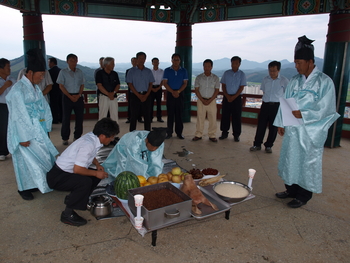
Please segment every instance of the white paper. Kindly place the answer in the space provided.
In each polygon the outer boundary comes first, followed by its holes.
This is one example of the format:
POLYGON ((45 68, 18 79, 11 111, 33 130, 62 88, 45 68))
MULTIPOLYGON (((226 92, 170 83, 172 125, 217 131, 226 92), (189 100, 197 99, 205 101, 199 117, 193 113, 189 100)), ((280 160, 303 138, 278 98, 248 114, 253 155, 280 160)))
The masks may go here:
POLYGON ((289 99, 280 98, 280 105, 282 112, 283 125, 286 126, 298 125, 303 124, 303 120, 295 117, 292 112, 293 111, 299 110, 298 106, 294 98, 287 98, 289 99))

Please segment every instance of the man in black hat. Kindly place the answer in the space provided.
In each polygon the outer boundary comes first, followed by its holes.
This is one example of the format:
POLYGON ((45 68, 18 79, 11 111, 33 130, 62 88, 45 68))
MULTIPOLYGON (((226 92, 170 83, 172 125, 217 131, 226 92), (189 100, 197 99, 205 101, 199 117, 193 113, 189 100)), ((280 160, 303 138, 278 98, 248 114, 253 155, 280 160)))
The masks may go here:
POLYGON ((130 171, 138 175, 142 175, 147 178, 151 176, 158 176, 163 170, 163 164, 162 160, 164 148, 164 140, 166 136, 166 128, 153 128, 152 132, 146 131, 137 131, 137 130, 128 133, 123 136, 113 149, 103 164, 104 170, 116 178, 120 172, 126 171, 130 171))
POLYGON ((328 76, 320 71, 314 63, 314 48, 312 44, 313 40, 308 39, 306 36, 301 36, 296 46, 294 59, 296 68, 299 74, 292 78, 286 88, 284 99, 294 98, 294 99, 299 110, 292 111, 292 115, 299 120, 300 125, 288 125, 286 122, 286 113, 281 106, 273 124, 278 127, 278 132, 283 138, 278 167, 278 174, 284 180, 286 191, 275 194, 277 198, 294 198, 287 205, 292 208, 297 208, 306 204, 312 197, 312 193, 322 193, 322 158, 325 141, 327 137, 328 129, 340 115, 336 112, 335 95, 335 90, 333 82, 328 76))
POLYGON ((48 132, 51 132, 52 122, 52 117, 50 108, 41 91, 38 85, 43 78, 46 66, 41 50, 37 49, 32 49, 27 52, 28 65, 26 73, 12 88, 6 97, 6 101, 9 109, 8 138, 8 147, 12 157, 19 193, 24 200, 31 200, 34 198, 31 192, 39 189, 42 193, 52 191, 47 184, 46 179, 46 174, 52 167, 58 152, 48 137, 48 132))

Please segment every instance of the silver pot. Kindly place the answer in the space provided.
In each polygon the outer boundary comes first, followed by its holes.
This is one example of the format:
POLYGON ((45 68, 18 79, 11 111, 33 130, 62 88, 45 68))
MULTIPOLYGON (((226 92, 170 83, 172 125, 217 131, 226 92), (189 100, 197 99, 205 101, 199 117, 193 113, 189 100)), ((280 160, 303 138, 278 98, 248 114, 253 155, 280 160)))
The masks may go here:
POLYGON ((112 210, 112 200, 109 196, 105 195, 98 195, 91 197, 91 202, 87 205, 87 209, 90 210, 91 214, 95 217, 105 217, 111 214, 112 210))

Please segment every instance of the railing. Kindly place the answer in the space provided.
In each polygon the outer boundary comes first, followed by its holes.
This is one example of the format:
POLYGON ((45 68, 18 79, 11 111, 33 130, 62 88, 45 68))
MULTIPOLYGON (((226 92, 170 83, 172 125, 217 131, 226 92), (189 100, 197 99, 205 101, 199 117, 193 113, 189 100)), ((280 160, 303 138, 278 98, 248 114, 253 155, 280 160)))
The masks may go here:
MULTIPOLYGON (((257 124, 257 120, 260 110, 259 101, 261 101, 262 95, 250 94, 242 94, 242 123, 257 124)), ((89 103, 89 96, 96 94, 96 91, 84 91, 85 110, 84 117, 86 119, 98 119, 98 106, 97 102, 89 103)), ((119 118, 126 118, 127 116, 128 101, 119 101, 119 118)), ((343 126, 342 137, 350 138, 350 118, 343 118, 343 126)), ((197 112, 196 101, 191 101, 191 116, 196 116, 197 112)), ((222 107, 221 103, 217 103, 217 119, 221 119, 221 111, 222 107)), ((162 115, 166 117, 166 102, 164 99, 162 102, 162 115)), ((127 96, 127 90, 121 90, 117 93, 122 96, 127 96)), ((350 108, 350 102, 346 102, 346 107, 350 108)), ((218 98, 222 97, 224 93, 220 92, 218 98)), ((166 100, 166 94, 163 89, 163 96, 166 100)), ((72 115, 72 119, 74 119, 74 115, 72 115)))

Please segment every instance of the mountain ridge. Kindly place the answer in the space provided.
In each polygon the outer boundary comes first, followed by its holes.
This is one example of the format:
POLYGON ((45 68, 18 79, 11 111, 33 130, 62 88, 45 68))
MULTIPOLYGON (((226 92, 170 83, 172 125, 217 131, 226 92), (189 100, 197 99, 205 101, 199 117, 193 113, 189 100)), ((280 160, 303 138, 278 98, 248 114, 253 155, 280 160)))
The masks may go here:
MULTIPOLYGON (((273 60, 269 60, 262 62, 258 62, 246 60, 242 60, 240 69, 245 72, 248 82, 260 83, 263 78, 268 75, 267 66, 273 60)), ((96 67, 91 68, 82 62, 77 64, 77 68, 81 69, 83 72, 85 80, 85 89, 90 90, 96 90, 96 87, 94 79, 94 71, 99 65, 95 63, 96 67)), ((225 71, 231 68, 231 63, 229 58, 221 58, 223 59, 213 60, 213 64, 214 66, 212 72, 221 78, 221 77, 225 71)), ((294 64, 285 59, 280 61, 281 63, 281 69, 280 74, 290 79, 292 77, 297 74, 294 64)), ((11 66, 11 76, 17 79, 18 73, 20 70, 24 68, 24 58, 22 55, 21 57, 10 60, 11 66)), ((117 63, 114 70, 118 72, 121 84, 125 84, 125 71, 132 66, 130 63, 117 63)), ((201 74, 203 71, 202 63, 193 63, 192 68, 192 77, 201 74)), ((323 67, 323 59, 315 57, 315 63, 321 71, 323 67)), ((63 60, 57 59, 59 68, 67 68, 67 63, 63 60)), ((160 68, 170 67, 171 63, 160 62, 160 68)), ((152 68, 151 62, 145 62, 145 67, 152 68)), ((49 55, 46 57, 49 58, 53 56, 49 55)))

